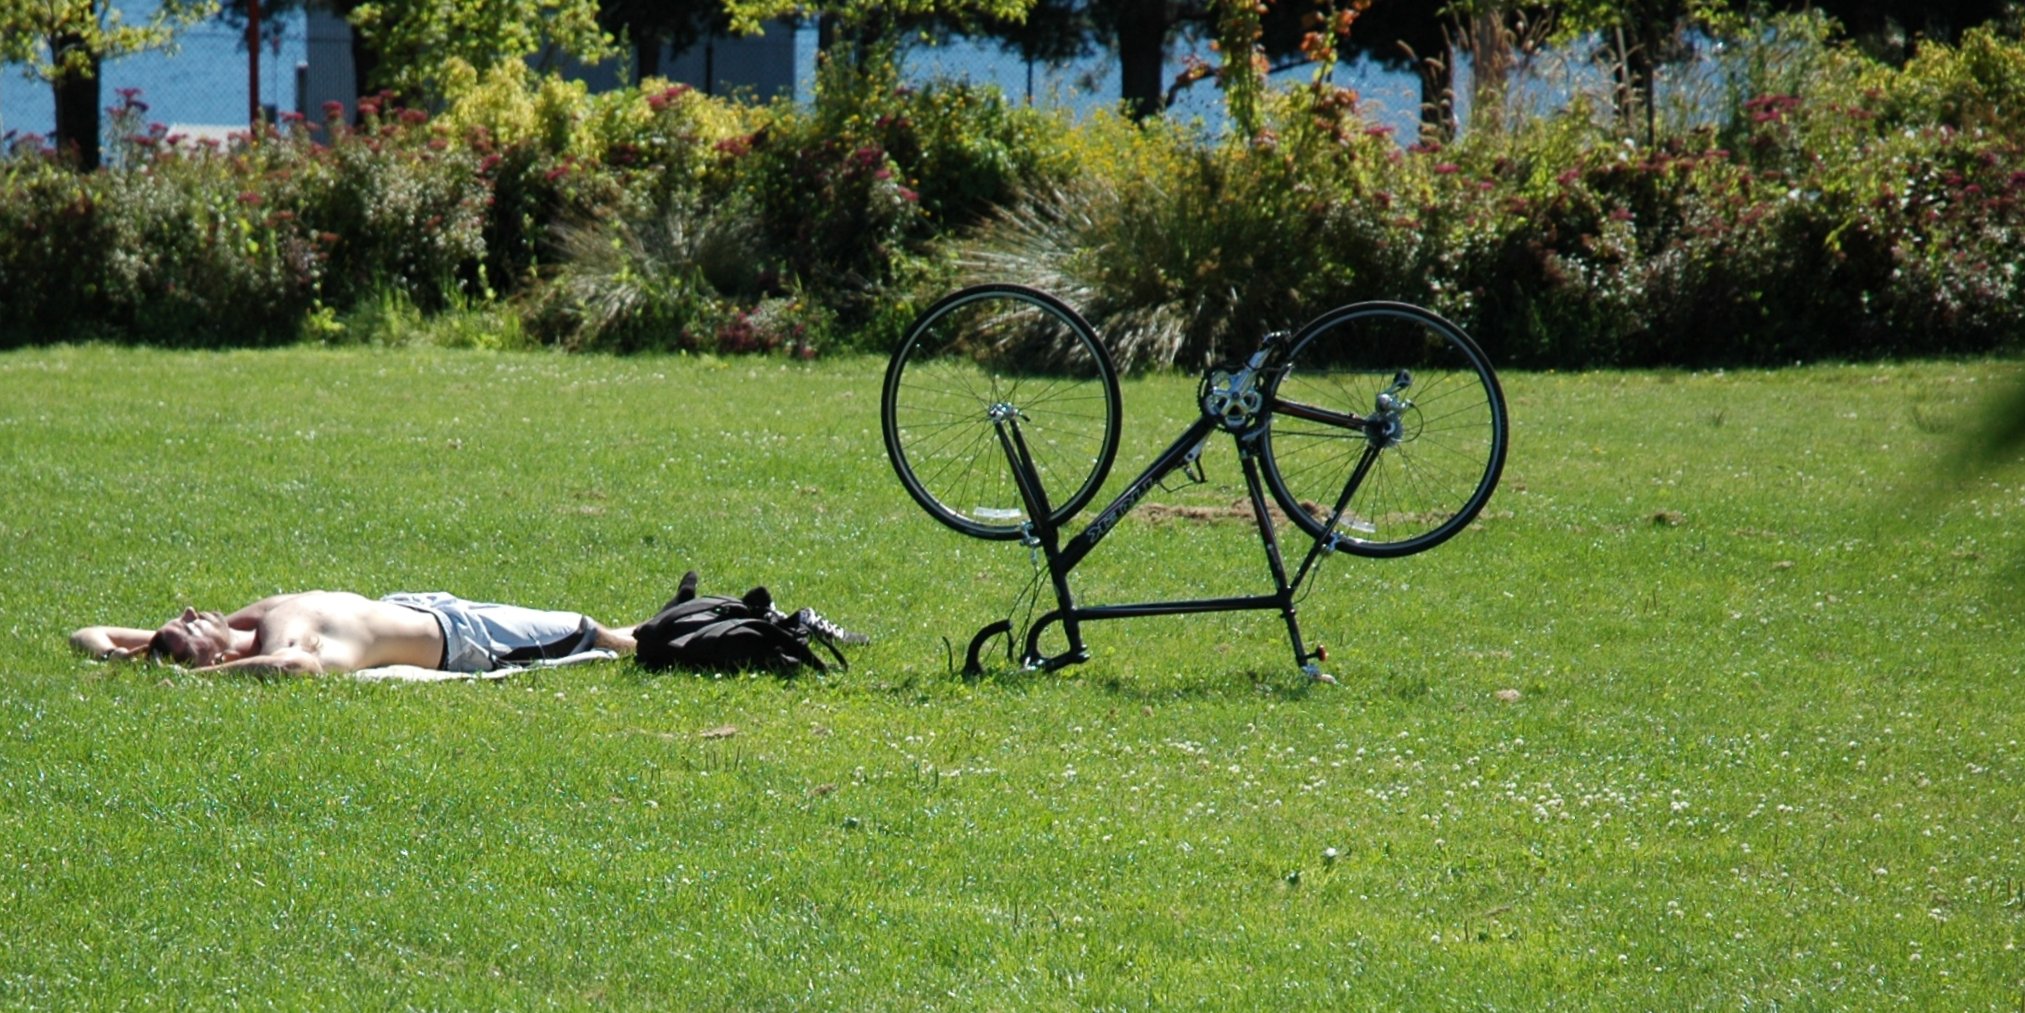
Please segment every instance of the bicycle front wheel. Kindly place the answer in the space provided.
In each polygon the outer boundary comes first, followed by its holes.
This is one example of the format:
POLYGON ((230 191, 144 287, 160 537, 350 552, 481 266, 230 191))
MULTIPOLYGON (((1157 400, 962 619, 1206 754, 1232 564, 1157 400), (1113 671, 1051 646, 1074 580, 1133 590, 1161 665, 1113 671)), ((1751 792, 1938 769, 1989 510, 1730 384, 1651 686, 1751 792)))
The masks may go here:
POLYGON ((1507 448, 1507 410, 1500 386, 1485 356, 1465 333, 1434 313, 1402 303, 1373 302, 1350 305, 1322 315, 1295 335, 1273 378, 1263 442, 1264 473, 1270 490, 1293 522, 1314 537, 1335 537, 1338 546, 1357 555, 1387 557, 1410 555, 1442 543, 1468 525, 1485 506, 1500 476, 1507 448))
POLYGON ((937 520, 965 534, 992 540, 1018 537, 1029 518, 1000 434, 1000 427, 1016 427, 1048 499, 1052 523, 1062 525, 1092 499, 1115 458, 1120 424, 1120 397, 1115 367, 1090 325, 1064 303, 1036 290, 1014 285, 984 285, 960 290, 931 305, 912 325, 890 361, 883 387, 881 417, 885 444, 894 469, 907 492, 937 520))

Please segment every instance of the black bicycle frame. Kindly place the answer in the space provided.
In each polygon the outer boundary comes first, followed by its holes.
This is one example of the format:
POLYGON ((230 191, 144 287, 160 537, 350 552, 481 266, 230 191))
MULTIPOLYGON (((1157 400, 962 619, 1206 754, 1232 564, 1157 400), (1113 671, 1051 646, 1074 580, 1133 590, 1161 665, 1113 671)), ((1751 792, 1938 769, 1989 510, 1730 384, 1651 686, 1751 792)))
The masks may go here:
MULTIPOLYGON (((1028 516, 1026 543, 1043 553, 1058 606, 1029 626, 1022 661, 1029 668, 1052 670, 1089 659, 1081 634, 1080 623, 1136 617, 1253 610, 1278 610, 1285 623, 1297 665, 1313 678, 1325 678, 1316 663, 1326 659, 1325 649, 1307 650, 1298 625, 1295 593, 1321 557, 1336 550, 1336 535, 1318 537, 1292 579, 1288 578, 1259 471, 1255 445, 1265 430, 1263 421, 1273 409, 1359 431, 1367 429, 1363 418, 1300 405, 1274 405, 1240 424, 1207 410, 1090 523, 1064 543, 1018 423, 1018 412, 1008 406, 992 415, 994 426, 1028 516), (1219 428, 1233 435, 1257 527, 1274 583, 1272 594, 1109 605, 1076 605, 1067 576, 1153 487, 1192 459, 1219 428), (1059 621, 1069 645, 1064 653, 1051 657, 1041 654, 1038 641, 1047 627, 1059 621)), ((1326 529, 1332 530, 1379 452, 1379 443, 1372 441, 1347 480, 1326 529)), ((1012 623, 1008 618, 985 626, 973 638, 966 655, 966 675, 982 673, 981 652, 989 638, 1005 633, 1011 654, 1012 623)))

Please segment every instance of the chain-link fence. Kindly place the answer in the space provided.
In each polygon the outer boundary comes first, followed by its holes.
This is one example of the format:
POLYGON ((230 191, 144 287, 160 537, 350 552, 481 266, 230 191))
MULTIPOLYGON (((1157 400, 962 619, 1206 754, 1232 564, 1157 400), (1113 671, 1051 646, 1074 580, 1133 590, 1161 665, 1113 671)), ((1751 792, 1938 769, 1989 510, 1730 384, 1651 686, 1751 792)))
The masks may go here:
MULTIPOLYGON (((207 22, 179 33, 175 49, 137 54, 106 61, 101 70, 103 106, 116 106, 123 90, 132 89, 147 107, 146 118, 186 133, 243 129, 249 121, 252 84, 258 82, 258 102, 272 113, 297 109, 299 76, 306 59, 304 18, 298 13, 266 22, 255 75, 242 30, 221 21, 207 22)), ((24 75, 22 66, 8 65, 0 75, 0 132, 47 135, 54 129, 53 91, 47 83, 24 75)))
MULTIPOLYGON (((1115 55, 1102 51, 1060 64, 1029 60, 992 40, 956 38, 940 42, 915 44, 904 51, 903 66, 913 80, 951 79, 998 87, 1006 97, 1048 107, 1065 107, 1080 115, 1121 105, 1119 65, 1115 55)), ((1405 131, 1403 136, 1412 136, 1418 117, 1418 83, 1410 76, 1360 64, 1339 68, 1336 83, 1357 89, 1365 98, 1367 112, 1405 131)), ((1200 120, 1214 129, 1224 121, 1222 98, 1212 80, 1201 80, 1173 92, 1167 115, 1185 121, 1200 120)), ((1163 81, 1174 82, 1194 59, 1213 64, 1218 60, 1205 40, 1182 40, 1171 46, 1163 81)), ((1297 67, 1275 76, 1274 84, 1283 85, 1308 80, 1313 69, 1297 67)))
MULTIPOLYGON (((242 31, 218 20, 180 32, 176 49, 109 60, 102 69, 102 104, 115 106, 123 89, 133 89, 147 106, 146 119, 189 135, 219 134, 244 128, 250 116, 250 79, 258 81, 258 102, 272 114, 294 110, 318 118, 324 102, 354 100, 347 28, 331 15, 307 17, 298 12, 267 21, 256 74, 252 69, 242 31)), ((1119 68, 1114 56, 1100 52, 1061 65, 1028 60, 990 40, 957 38, 934 44, 918 43, 905 50, 902 67, 916 83, 941 78, 996 86, 1010 98, 1084 114, 1119 103, 1119 68)), ((806 101, 813 88, 818 33, 813 26, 775 25, 770 40, 708 39, 663 60, 663 75, 717 93, 780 93, 791 80, 795 97, 806 101)), ((53 129, 53 100, 49 86, 11 66, 0 74, 0 133, 48 135, 53 129)), ((1412 123, 1418 97, 1401 77, 1366 68, 1349 68, 1341 79, 1365 94, 1369 107, 1388 122, 1412 123)), ((1215 125, 1221 120, 1221 101, 1212 83, 1201 82, 1178 93, 1171 115, 1215 125)), ((1189 58, 1210 56, 1182 45, 1171 55, 1168 81, 1180 74, 1189 58)))

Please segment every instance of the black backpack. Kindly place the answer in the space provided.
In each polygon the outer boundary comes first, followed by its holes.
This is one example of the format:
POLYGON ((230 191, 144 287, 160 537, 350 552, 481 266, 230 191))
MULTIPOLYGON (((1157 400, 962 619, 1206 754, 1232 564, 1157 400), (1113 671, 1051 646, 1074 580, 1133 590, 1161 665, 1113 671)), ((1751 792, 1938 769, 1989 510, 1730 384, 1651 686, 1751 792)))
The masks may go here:
MULTIPOLYGON (((638 663, 654 672, 680 667, 717 671, 764 670, 790 674, 805 664, 822 674, 829 666, 811 649, 811 643, 824 645, 840 667, 849 667, 831 640, 842 632, 807 609, 791 616, 777 610, 766 587, 755 587, 739 598, 696 595, 697 574, 692 570, 684 576, 679 592, 651 619, 634 628, 638 663)), ((855 635, 844 634, 840 638, 849 642, 855 635)))

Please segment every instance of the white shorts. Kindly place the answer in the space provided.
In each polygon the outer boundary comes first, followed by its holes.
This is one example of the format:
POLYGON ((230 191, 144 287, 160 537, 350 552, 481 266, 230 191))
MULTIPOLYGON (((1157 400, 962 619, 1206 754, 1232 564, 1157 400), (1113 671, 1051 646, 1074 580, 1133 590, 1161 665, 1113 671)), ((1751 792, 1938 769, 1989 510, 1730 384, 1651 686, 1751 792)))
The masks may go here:
POLYGON ((444 592, 392 593, 381 600, 424 612, 437 618, 445 642, 440 670, 462 672, 490 671, 523 663, 565 657, 587 651, 596 643, 597 623, 585 616, 575 612, 547 611, 498 604, 470 602, 444 592))

